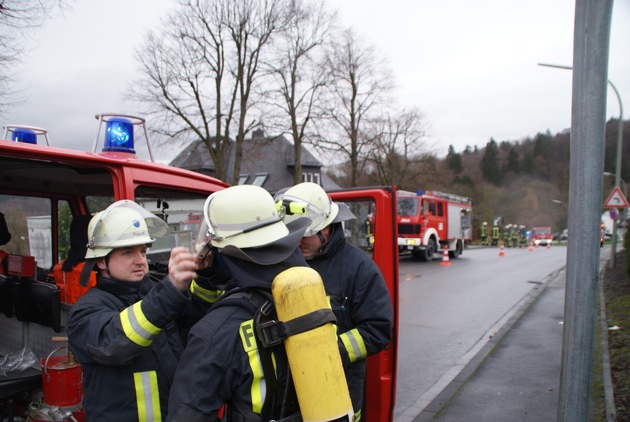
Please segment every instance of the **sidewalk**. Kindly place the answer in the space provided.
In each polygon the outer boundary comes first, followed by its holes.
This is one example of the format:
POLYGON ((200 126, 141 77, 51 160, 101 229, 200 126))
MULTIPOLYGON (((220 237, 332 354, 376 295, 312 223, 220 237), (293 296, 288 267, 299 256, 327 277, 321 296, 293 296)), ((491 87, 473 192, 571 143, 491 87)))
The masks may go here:
MULTIPOLYGON (((557 415, 561 368, 566 269, 565 268, 549 276, 538 288, 533 290, 527 301, 467 365, 457 377, 415 418, 413 422, 437 421, 452 422, 495 422, 556 421, 557 415)), ((600 259, 600 268, 607 264, 607 259, 600 259)))
POLYGON ((564 268, 543 286, 535 290, 521 312, 517 312, 451 383, 413 422, 434 421, 482 421, 486 422, 523 421, 552 421, 556 419, 557 413, 562 347, 564 298, 566 274, 564 268))

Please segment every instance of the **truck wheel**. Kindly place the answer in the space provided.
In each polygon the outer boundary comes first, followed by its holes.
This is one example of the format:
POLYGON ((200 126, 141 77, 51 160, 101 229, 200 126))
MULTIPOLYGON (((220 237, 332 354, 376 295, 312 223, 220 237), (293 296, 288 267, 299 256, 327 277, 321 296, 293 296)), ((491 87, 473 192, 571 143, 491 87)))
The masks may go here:
POLYGON ((430 238, 421 256, 421 260, 424 261, 432 261, 435 253, 437 249, 435 240, 432 238, 430 238))
POLYGON ((456 244, 456 246, 454 250, 449 250, 449 258, 450 258, 454 259, 459 257, 462 254, 463 250, 462 243, 461 241, 457 241, 456 244))

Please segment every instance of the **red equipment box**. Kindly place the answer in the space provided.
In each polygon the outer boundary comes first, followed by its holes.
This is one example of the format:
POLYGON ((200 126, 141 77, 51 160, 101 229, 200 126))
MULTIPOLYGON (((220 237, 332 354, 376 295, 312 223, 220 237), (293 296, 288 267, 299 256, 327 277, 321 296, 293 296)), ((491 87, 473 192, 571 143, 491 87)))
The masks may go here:
POLYGON ((32 256, 8 255, 6 259, 7 259, 7 273, 12 276, 34 278, 36 273, 35 258, 32 256))

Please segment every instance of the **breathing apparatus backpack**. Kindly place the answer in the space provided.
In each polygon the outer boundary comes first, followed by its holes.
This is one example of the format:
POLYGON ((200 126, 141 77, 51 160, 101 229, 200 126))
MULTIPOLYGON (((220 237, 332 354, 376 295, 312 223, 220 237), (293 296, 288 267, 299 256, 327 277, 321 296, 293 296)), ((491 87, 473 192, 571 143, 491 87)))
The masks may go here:
POLYGON ((305 267, 294 267, 278 275, 272 286, 273 294, 261 288, 235 289, 227 292, 213 307, 231 305, 239 306, 249 311, 253 316, 254 331, 267 391, 261 413, 262 421, 295 422, 306 420, 318 422, 353 421, 353 411, 333 324, 337 321, 327 302, 321 279, 315 270, 305 267), (274 357, 277 371, 274 368, 274 357))

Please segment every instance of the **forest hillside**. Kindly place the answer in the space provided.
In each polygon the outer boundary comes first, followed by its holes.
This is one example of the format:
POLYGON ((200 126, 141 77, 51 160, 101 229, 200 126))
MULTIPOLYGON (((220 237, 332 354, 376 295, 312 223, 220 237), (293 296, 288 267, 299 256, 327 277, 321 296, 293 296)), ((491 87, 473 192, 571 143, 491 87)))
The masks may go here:
MULTIPOLYGON (((412 191, 421 190, 434 190, 458 194, 472 198, 474 206, 474 233, 478 234, 481 223, 485 221, 489 224, 500 218, 501 225, 514 224, 530 227, 537 226, 552 226, 552 231, 557 232, 567 227, 568 209, 570 154, 570 134, 567 130, 560 133, 542 133, 519 140, 497 141, 491 138, 483 148, 468 147, 463 151, 456 151, 451 145, 445 158, 438 158, 434 155, 428 155, 421 160, 419 176, 397 188, 412 191)), ((604 171, 614 175, 616 162, 618 119, 610 119, 606 125, 606 135, 604 171)), ((624 121, 622 157, 630 157, 630 121, 624 121)), ((614 177, 604 175, 602 205, 614 186, 614 177)), ((630 182, 630 159, 622 158, 621 179, 630 182)), ((383 184, 367 171, 363 185, 383 184)), ((332 176, 341 186, 345 186, 343 178, 332 176)))

